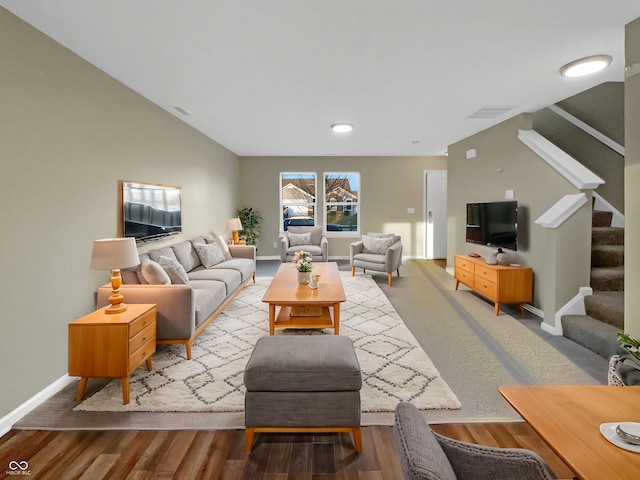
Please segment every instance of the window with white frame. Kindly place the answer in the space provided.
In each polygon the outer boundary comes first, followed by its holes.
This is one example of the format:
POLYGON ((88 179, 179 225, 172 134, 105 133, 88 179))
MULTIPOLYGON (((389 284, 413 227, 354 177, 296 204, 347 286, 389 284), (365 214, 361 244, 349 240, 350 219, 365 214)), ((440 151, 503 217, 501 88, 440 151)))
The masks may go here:
POLYGON ((286 231, 289 226, 314 226, 316 223, 316 174, 305 172, 284 172, 280 174, 280 227, 281 231, 286 231))
POLYGON ((339 234, 341 232, 360 232, 359 222, 360 186, 360 174, 355 172, 330 172, 324 174, 325 223, 325 232, 339 234))

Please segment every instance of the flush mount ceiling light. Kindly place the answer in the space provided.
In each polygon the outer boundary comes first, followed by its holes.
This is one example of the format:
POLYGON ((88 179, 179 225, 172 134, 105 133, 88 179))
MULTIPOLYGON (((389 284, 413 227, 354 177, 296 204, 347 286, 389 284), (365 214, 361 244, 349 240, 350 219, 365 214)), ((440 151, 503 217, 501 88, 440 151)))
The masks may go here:
POLYGON ((347 133, 353 130, 353 125, 346 123, 338 123, 331 125, 332 132, 339 133, 347 133))
POLYGON ((587 57, 568 63, 560 69, 560 75, 567 77, 579 77, 595 73, 607 67, 611 61, 611 57, 607 55, 597 55, 593 56, 587 57))

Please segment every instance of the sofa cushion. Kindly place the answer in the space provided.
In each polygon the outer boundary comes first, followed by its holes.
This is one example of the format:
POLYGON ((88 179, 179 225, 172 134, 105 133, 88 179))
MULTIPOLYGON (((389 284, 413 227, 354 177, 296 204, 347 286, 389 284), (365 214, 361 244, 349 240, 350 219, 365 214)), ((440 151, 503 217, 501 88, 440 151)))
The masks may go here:
MULTIPOLYGON (((236 290, 241 284, 241 273, 232 269, 218 268, 218 266, 208 269, 201 267, 187 274, 190 282, 197 280, 208 280, 222 282, 225 286, 227 295, 236 290)), ((224 263, 220 265, 221 267, 224 263)))
POLYGON ((287 255, 293 255, 297 252, 302 250, 309 253, 313 256, 322 256, 322 247, 315 245, 305 245, 301 246, 288 247, 287 251, 287 255))
POLYGON ((159 262, 160 256, 164 256, 177 261, 177 259, 173 250, 170 246, 161 247, 161 248, 148 251, 149 258, 154 261, 159 262))
POLYGON ((299 234, 288 232, 289 246, 296 246, 311 245, 311 232, 303 233, 299 234))
POLYGON ((364 247, 363 250, 365 253, 369 253, 384 254, 389 247, 393 244, 393 237, 372 237, 367 235, 363 235, 362 239, 364 247))
POLYGON ((158 262, 166 272, 171 280, 171 284, 189 284, 189 278, 184 268, 176 259, 172 259, 168 257, 161 256, 158 262))
POLYGON ((194 243, 193 246, 200 259, 202 265, 206 268, 211 268, 225 261, 224 256, 220 248, 217 243, 207 244, 202 244, 194 243))
POLYGON ((172 250, 173 250, 177 260, 184 268, 187 272, 192 270, 200 266, 201 262, 199 257, 193 247, 191 242, 187 241, 184 241, 171 245, 172 250))
POLYGON ((234 270, 240 273, 242 282, 252 276, 255 270, 255 265, 253 260, 245 258, 233 258, 230 260, 228 260, 212 268, 215 269, 227 269, 234 270))
POLYGON ((141 283, 138 277, 137 272, 140 266, 140 265, 128 268, 121 269, 122 284, 137 284, 141 283))
POLYGON ((226 288, 223 282, 208 280, 196 280, 189 283, 192 288, 195 299, 195 325, 199 326, 222 304, 226 297, 226 288))
POLYGON ((156 262, 149 259, 144 259, 141 265, 141 272, 144 279, 147 284, 158 285, 164 285, 171 284, 170 278, 161 265, 156 262))

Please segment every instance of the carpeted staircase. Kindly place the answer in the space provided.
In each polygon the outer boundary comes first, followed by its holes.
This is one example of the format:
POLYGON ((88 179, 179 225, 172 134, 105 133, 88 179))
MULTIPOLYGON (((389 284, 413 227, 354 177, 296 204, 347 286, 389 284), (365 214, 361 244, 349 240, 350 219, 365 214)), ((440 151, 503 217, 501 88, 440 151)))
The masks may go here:
POLYGON ((611 227, 611 212, 594 211, 592 218, 591 286, 594 294, 585 298, 586 315, 566 315, 562 317, 563 335, 606 358, 616 353, 617 347, 617 332, 624 330, 624 229, 611 227))

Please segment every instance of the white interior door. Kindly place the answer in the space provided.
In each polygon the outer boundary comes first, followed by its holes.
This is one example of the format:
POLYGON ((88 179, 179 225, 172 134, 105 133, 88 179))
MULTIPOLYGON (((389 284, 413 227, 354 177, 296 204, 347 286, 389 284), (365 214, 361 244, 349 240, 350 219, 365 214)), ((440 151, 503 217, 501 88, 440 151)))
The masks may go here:
POLYGON ((441 259, 447 257, 446 244, 447 210, 447 171, 437 170, 430 170, 425 172, 425 207, 424 211, 425 217, 424 221, 425 229, 425 257, 428 259, 441 259))

